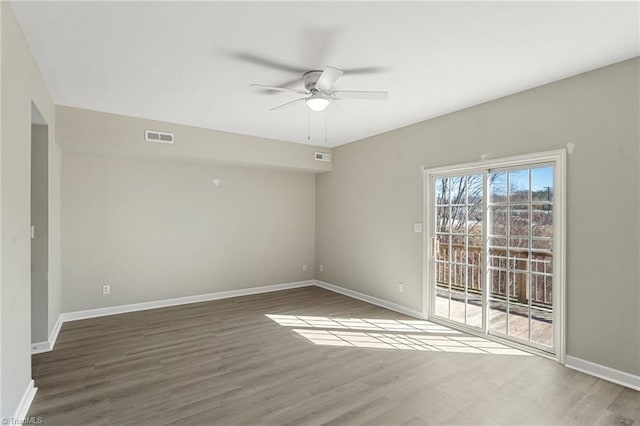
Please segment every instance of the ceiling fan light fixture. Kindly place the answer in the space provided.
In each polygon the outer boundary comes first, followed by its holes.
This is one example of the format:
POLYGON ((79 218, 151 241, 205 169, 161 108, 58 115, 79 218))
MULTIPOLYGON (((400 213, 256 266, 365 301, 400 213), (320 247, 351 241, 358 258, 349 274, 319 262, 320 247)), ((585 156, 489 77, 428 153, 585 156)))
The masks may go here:
POLYGON ((312 111, 320 112, 327 108, 330 102, 325 96, 319 95, 314 95, 310 97, 305 101, 307 105, 312 111))

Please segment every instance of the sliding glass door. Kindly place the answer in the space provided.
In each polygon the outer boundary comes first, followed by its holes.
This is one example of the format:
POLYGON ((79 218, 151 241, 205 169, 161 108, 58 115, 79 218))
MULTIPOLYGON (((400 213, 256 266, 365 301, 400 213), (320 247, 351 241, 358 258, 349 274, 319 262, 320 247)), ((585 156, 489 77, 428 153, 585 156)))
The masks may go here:
POLYGON ((429 317, 483 333, 490 334, 554 354, 558 352, 562 303, 561 292, 561 252, 560 204, 561 164, 565 156, 561 155, 546 161, 520 158, 516 161, 424 171, 427 200, 425 216, 429 241, 425 264, 427 292, 429 296, 429 317))
POLYGON ((489 195, 488 201, 490 230, 488 243, 489 321, 489 333, 506 335, 519 340, 541 345, 547 348, 553 348, 553 219, 554 169, 551 164, 532 167, 503 170, 491 170, 488 175, 489 195))
POLYGON ((482 294, 483 290, 482 267, 483 215, 484 177, 481 173, 455 176, 438 176, 433 180, 435 201, 434 222, 435 236, 433 240, 434 256, 434 275, 436 295, 434 309, 435 315, 463 324, 475 327, 482 327, 482 294))

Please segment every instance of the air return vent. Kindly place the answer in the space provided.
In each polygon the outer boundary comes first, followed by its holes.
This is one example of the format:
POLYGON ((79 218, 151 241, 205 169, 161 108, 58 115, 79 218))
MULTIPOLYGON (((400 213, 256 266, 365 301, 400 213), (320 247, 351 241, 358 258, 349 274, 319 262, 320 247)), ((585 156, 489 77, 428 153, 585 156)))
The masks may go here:
POLYGON ((150 142, 161 143, 174 144, 174 134, 166 132, 151 130, 145 130, 145 141, 150 142))
POLYGON ((315 160, 320 161, 326 162, 330 162, 331 160, 331 154, 327 153, 317 152, 315 152, 315 160))

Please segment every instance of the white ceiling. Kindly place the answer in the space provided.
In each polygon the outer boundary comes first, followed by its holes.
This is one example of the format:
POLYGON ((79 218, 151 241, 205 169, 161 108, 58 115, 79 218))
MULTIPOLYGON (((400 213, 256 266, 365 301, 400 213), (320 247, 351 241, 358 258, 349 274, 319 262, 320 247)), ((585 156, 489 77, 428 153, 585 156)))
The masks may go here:
MULTIPOLYGON (((333 147, 639 55, 639 3, 575 2, 494 3, 374 2, 370 3, 214 2, 19 2, 12 5, 56 104, 60 104, 307 144, 307 110, 304 104, 281 111, 269 111, 270 107, 298 98, 297 94, 265 93, 248 86, 251 82, 276 85, 300 76, 291 72, 267 68, 238 58, 244 54, 310 69, 321 69, 327 64, 338 68, 381 67, 387 71, 375 74, 345 75, 334 85, 337 90, 389 90, 388 102, 353 100, 341 102, 342 111, 332 106, 328 111, 328 144, 333 147)), ((324 145, 325 113, 311 113, 311 143, 324 145)))

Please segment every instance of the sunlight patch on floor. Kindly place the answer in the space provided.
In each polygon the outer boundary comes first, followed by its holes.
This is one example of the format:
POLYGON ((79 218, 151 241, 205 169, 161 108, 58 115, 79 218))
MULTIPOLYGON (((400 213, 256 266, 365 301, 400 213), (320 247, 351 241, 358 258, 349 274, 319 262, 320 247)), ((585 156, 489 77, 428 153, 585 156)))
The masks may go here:
POLYGON ((335 329, 345 329, 364 330, 387 331, 420 332, 426 332, 444 334, 462 334, 461 332, 428 321, 414 320, 365 319, 359 318, 350 318, 311 316, 279 315, 267 314, 266 316, 279 324, 283 326, 335 329))
POLYGON ((421 351, 478 354, 532 356, 528 353, 481 337, 468 335, 458 331, 428 321, 414 320, 396 320, 305 316, 266 314, 268 318, 283 326, 292 327, 294 332, 317 345, 421 351))

